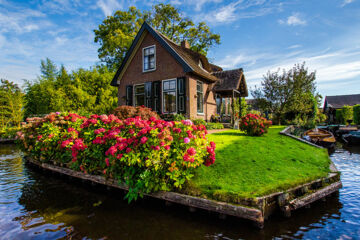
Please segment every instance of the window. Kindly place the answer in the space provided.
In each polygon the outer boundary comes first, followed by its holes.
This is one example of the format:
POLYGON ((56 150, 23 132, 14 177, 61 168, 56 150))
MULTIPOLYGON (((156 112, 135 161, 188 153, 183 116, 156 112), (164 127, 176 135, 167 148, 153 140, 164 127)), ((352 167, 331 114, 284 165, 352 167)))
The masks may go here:
POLYGON ((143 70, 144 72, 148 71, 155 70, 155 45, 153 46, 147 47, 143 49, 143 70))
POLYGON ((166 113, 172 113, 176 112, 176 79, 172 80, 167 80, 163 81, 163 112, 166 113))
POLYGON ((144 84, 140 84, 142 85, 135 85, 134 89, 135 101, 135 106, 140 106, 145 105, 145 89, 144 84))
POLYGON ((197 112, 199 113, 203 113, 203 83, 199 81, 197 81, 197 112))

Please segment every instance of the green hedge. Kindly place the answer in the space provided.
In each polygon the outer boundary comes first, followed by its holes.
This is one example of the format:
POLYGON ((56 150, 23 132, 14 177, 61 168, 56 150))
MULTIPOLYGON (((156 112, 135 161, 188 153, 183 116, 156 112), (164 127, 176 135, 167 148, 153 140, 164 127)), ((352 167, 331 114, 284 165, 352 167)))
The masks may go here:
POLYGON ((343 123, 343 120, 342 109, 336 109, 335 119, 336 123, 341 124, 343 123))
POLYGON ((353 119, 355 124, 360 125, 360 104, 356 104, 358 105, 354 105, 353 108, 353 119))
POLYGON ((207 123, 206 124, 206 128, 207 130, 218 129, 224 129, 224 125, 221 123, 215 123, 209 122, 207 123))
POLYGON ((344 107, 343 105, 342 112, 343 124, 348 124, 347 120, 353 120, 353 107, 351 106, 345 105, 344 107))

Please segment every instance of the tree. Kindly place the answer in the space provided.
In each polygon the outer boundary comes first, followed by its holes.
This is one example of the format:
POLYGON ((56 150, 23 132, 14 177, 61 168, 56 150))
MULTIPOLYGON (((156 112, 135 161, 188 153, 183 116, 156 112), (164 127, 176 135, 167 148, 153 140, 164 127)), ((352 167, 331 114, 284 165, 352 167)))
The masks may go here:
POLYGON ((56 65, 48 60, 41 62, 41 74, 38 79, 32 82, 26 80, 25 97, 26 102, 25 107, 26 116, 46 114, 52 112, 73 111, 81 113, 108 113, 117 106, 116 88, 111 87, 110 83, 114 74, 103 66, 97 66, 93 67, 88 70, 80 68, 69 74, 63 65, 58 72, 56 65))
POLYGON ((135 7, 131 7, 126 11, 116 11, 113 16, 109 16, 99 25, 98 29, 94 29, 95 37, 94 41, 100 44, 98 51, 100 60, 106 63, 109 68, 114 69, 120 65, 137 33, 145 20, 151 25, 176 43, 179 43, 185 39, 189 41, 192 50, 206 55, 209 48, 216 44, 220 44, 220 35, 212 33, 210 29, 205 22, 199 22, 196 26, 191 19, 182 16, 178 9, 170 4, 165 4, 161 3, 154 6, 151 11, 140 11, 135 7))
POLYGON ((316 72, 311 72, 305 67, 305 63, 300 64, 295 64, 293 68, 287 71, 284 69, 280 74, 280 70, 273 72, 269 72, 265 75, 260 88, 255 87, 255 91, 252 91, 252 95, 256 101, 256 105, 263 111, 269 111, 275 115, 275 119, 280 125, 282 120, 293 120, 299 114, 307 114, 312 112, 313 104, 313 97, 319 100, 320 95, 315 93, 316 89, 315 81, 316 77, 316 72))
POLYGON ((21 90, 18 85, 5 79, 1 79, 0 90, 0 128, 6 127, 10 125, 16 126, 20 127, 20 123, 23 118, 23 94, 21 90))

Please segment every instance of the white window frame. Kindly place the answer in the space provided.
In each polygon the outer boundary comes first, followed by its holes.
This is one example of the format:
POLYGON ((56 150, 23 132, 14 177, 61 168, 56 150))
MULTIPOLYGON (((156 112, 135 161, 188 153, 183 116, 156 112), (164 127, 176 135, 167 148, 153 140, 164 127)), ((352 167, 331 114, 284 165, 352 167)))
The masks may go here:
POLYGON ((145 88, 145 83, 142 83, 138 84, 134 84, 133 87, 133 106, 136 107, 136 91, 135 93, 136 86, 141 85, 143 85, 144 87, 144 104, 145 106, 146 97, 145 88))
MULTIPOLYGON (((177 78, 173 78, 171 79, 166 79, 161 81, 161 92, 162 112, 165 114, 170 114, 175 113, 175 115, 178 111, 178 106, 177 101, 178 103, 177 85, 177 78), (175 112, 165 112, 164 95, 164 86, 164 82, 169 81, 173 81, 171 80, 175 80, 175 90, 171 90, 171 91, 175 91, 175 112)), ((165 91, 165 92, 169 92, 167 91, 165 91)))
POLYGON ((152 45, 150 46, 144 47, 142 50, 142 68, 143 72, 148 72, 155 71, 156 69, 156 45, 152 45), (144 67, 144 57, 145 57, 144 53, 146 49, 154 47, 154 68, 152 69, 145 70, 144 67))
MULTIPOLYGON (((197 107, 197 114, 199 115, 203 115, 204 113, 204 85, 202 81, 197 80, 196 89, 196 96, 198 97, 197 85, 199 82, 202 86, 202 102, 203 106, 202 108, 202 112, 199 112, 197 107)), ((197 106, 197 103, 196 104, 197 106)))

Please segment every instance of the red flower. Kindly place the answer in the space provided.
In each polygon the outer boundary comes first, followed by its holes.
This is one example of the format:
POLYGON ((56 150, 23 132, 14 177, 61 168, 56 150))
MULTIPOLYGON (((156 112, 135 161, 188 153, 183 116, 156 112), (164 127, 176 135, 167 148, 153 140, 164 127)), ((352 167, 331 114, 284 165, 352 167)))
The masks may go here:
POLYGON ((165 146, 164 147, 165 150, 170 150, 170 145, 167 145, 165 146))
POLYGON ((141 138, 140 142, 141 144, 145 144, 147 142, 148 138, 144 136, 144 137, 141 138))
POLYGON ((124 152, 129 153, 133 150, 130 148, 126 148, 126 151, 124 152))
POLYGON ((195 155, 196 154, 196 150, 192 147, 190 147, 187 151, 187 153, 191 156, 195 155))
POLYGON ((106 165, 109 167, 110 166, 109 159, 110 158, 106 158, 105 161, 106 165))

